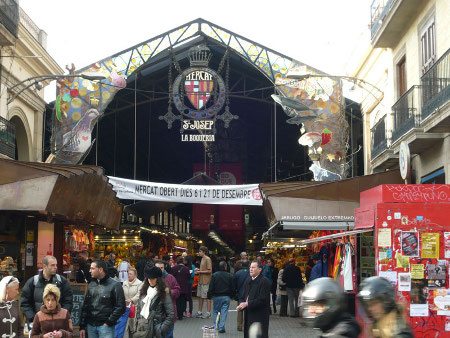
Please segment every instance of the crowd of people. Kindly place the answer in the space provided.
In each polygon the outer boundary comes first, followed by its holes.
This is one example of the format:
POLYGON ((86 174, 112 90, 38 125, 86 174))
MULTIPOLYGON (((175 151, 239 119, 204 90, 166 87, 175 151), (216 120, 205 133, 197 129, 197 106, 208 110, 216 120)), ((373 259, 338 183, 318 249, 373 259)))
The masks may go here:
MULTIPOLYGON (((336 281, 327 277, 314 277, 318 273, 317 262, 312 266, 306 286, 300 269, 292 257, 277 269, 277 262, 270 258, 266 260, 259 254, 252 262, 244 251, 236 261, 219 258, 213 262, 206 247, 199 247, 199 260, 186 255, 177 256, 174 263, 169 255, 160 258, 156 256, 143 257, 134 268, 126 262, 116 269, 114 254, 106 261, 99 259, 89 260, 83 252, 77 279, 88 284, 80 316, 80 338, 147 337, 173 337, 175 321, 190 318, 211 318, 214 328, 223 334, 232 299, 237 300, 237 331, 243 331, 245 337, 269 337, 270 315, 276 312, 279 304, 279 316, 301 317, 308 325, 321 330, 324 337, 358 337, 361 330, 357 322, 346 310, 344 294, 336 281), (197 312, 193 316, 192 289, 197 275, 198 279, 196 294, 199 300, 197 312), (124 272, 120 279, 119 271, 124 272)), ((19 280, 9 275, 0 281, 0 319, 0 337, 23 337, 22 313, 31 329, 30 337, 73 337, 73 328, 70 314, 73 306, 71 286, 65 278, 57 273, 57 258, 48 255, 42 260, 43 268, 39 274, 30 278, 19 293, 19 280), (17 301, 20 292, 20 309, 17 301)), ((402 309, 395 301, 395 292, 390 282, 380 277, 370 277, 361 284, 358 296, 360 303, 373 322, 372 331, 374 337, 412 337, 412 333, 402 314, 402 309)))

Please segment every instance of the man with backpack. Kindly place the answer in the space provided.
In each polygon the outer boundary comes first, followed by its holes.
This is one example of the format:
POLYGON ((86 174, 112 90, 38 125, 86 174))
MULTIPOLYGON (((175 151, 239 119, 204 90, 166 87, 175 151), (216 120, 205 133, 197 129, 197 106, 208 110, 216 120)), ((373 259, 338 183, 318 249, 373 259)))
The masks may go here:
POLYGON ((73 293, 70 285, 66 278, 58 274, 57 273, 57 259, 52 256, 45 256, 42 261, 43 269, 39 274, 32 277, 25 283, 21 295, 21 308, 22 312, 25 316, 28 323, 32 323, 37 312, 39 312, 42 304, 43 306, 43 295, 44 289, 47 284, 55 284, 60 290, 61 296, 60 301, 61 307, 71 312, 73 305, 73 293))

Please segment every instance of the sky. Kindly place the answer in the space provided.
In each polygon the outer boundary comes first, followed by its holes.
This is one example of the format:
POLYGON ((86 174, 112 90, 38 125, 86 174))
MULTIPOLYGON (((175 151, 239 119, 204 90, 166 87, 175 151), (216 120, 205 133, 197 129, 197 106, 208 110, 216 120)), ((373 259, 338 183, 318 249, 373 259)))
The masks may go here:
MULTIPOLYGON (((77 69, 82 68, 106 57, 200 17, 215 24, 327 73, 334 75, 344 75, 348 67, 347 62, 356 45, 360 42, 362 32, 368 29, 370 21, 370 5, 373 0, 308 0, 272 1, 262 0, 256 1, 240 0, 210 1, 192 0, 136 0, 132 1, 114 0, 79 0, 75 1, 59 0, 19 0, 20 6, 37 25, 47 33, 47 51, 64 70, 67 64, 74 63, 77 69)), ((45 100, 52 101, 55 97, 55 89, 49 86, 46 90, 45 100)))

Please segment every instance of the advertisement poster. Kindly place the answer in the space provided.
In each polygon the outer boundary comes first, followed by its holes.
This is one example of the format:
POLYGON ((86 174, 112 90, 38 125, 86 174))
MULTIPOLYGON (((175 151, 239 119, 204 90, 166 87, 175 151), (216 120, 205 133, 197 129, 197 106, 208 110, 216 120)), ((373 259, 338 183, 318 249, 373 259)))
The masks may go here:
POLYGON ((408 292, 411 291, 411 274, 409 273, 398 273, 398 291, 404 291, 408 292))
POLYGON ((403 256, 399 253, 397 253, 396 256, 396 260, 397 268, 404 268, 408 269, 410 264, 409 257, 405 257, 403 256))
POLYGON ((445 287, 446 277, 446 266, 445 261, 439 261, 439 263, 437 264, 427 264, 427 273, 428 287, 435 288, 445 287))
POLYGON ((422 245, 421 257, 424 258, 433 258, 438 259, 439 257, 439 234, 437 233, 422 233, 421 237, 422 245))
POLYGON ((391 258, 392 260, 392 249, 390 248, 380 248, 379 251, 379 263, 388 263, 391 258))
POLYGON ((445 245, 444 252, 445 258, 450 258, 450 232, 445 232, 444 235, 444 247, 445 245))
POLYGON ((428 305, 427 303, 423 304, 411 304, 410 307, 410 316, 413 317, 427 317, 429 316, 429 312, 428 305))
POLYGON ((409 257, 418 257, 419 255, 419 237, 418 232, 410 231, 402 231, 401 236, 402 256, 409 257))
POLYGON ((428 290, 427 285, 427 280, 424 279, 420 280, 412 279, 411 282, 411 304, 427 304, 427 299, 428 293, 427 295, 428 290))
POLYGON ((442 289, 438 289, 440 290, 434 290, 434 297, 433 302, 434 308, 438 315, 450 315, 450 290, 442 289))
POLYGON ((391 229, 389 228, 382 228, 378 230, 378 246, 381 247, 391 247, 392 243, 391 242, 391 229))
POLYGON ((414 279, 420 279, 420 280, 424 279, 424 264, 411 264, 411 278, 414 279))

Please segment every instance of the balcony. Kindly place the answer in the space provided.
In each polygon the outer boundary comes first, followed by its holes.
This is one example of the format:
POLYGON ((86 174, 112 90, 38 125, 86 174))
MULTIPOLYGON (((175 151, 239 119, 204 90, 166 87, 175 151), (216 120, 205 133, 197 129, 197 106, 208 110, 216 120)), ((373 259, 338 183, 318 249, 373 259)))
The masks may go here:
POLYGON ((400 98, 392 107, 392 112, 394 120, 394 125, 392 135, 392 144, 396 143, 401 137, 411 131, 412 129, 420 127, 420 86, 413 86, 404 94, 400 98))
POLYGON ((408 27, 411 19, 423 6, 422 0, 373 0, 371 7, 371 31, 372 45, 376 48, 393 48, 401 38, 408 27))
POLYGON ((19 6, 17 0, 0 0, 0 45, 13 45, 15 40, 18 36, 19 12, 19 6))
MULTIPOLYGON (((443 55, 436 62, 421 78, 422 92, 422 114, 421 119, 424 121, 448 103, 450 102, 450 49, 443 55)), ((439 123, 436 123, 432 131, 435 132, 450 132, 450 118, 446 115, 450 115, 450 114, 443 112, 440 117, 439 123)))
POLYGON ((371 129, 371 158, 372 160, 382 153, 384 151, 388 149, 388 137, 386 127, 386 115, 371 129))
POLYGON ((15 137, 16 133, 14 124, 0 116, 0 156, 3 155, 7 156, 13 159, 15 158, 15 137))

